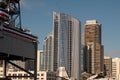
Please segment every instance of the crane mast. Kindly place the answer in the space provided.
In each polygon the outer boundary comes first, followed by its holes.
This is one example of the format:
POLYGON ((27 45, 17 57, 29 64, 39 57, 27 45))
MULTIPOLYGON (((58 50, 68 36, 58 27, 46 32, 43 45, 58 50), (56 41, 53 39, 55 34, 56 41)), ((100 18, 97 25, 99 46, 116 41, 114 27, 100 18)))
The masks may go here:
POLYGON ((22 31, 21 23, 21 19, 20 6, 20 0, 0 0, 0 19, 1 25, 3 22, 3 25, 7 25, 11 27, 15 27, 21 29, 22 31))
POLYGON ((20 4, 20 0, 0 0, 0 60, 1 60, 5 61, 3 63, 3 75, 5 79, 6 80, 8 79, 6 78, 19 77, 26 77, 31 78, 31 77, 35 79, 33 80, 37 80, 37 51, 38 37, 28 33, 23 29, 22 29, 21 25, 21 21, 20 4), (14 66, 15 67, 16 67, 22 71, 26 72, 29 76, 10 76, 6 74, 7 70, 7 65, 8 63, 14 66), (10 60, 15 60, 26 61, 24 62, 29 61, 34 61, 33 65, 32 65, 33 67, 33 71, 35 72, 31 73, 28 69, 24 68, 23 68, 15 63, 14 63, 10 60))

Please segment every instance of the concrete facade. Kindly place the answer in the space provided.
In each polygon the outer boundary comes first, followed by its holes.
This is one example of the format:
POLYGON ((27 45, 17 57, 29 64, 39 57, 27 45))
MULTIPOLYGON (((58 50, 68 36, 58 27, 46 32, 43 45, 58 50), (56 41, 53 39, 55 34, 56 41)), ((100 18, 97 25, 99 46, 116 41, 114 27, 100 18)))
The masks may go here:
POLYGON ((100 24, 95 20, 90 20, 86 21, 86 23, 84 29, 84 43, 83 58, 83 68, 85 72, 93 74, 98 74, 102 72, 103 72, 104 65, 103 64, 103 58, 104 60, 103 55, 104 55, 103 50, 103 46, 101 42, 101 24, 100 24))
POLYGON ((112 58, 107 56, 104 56, 104 68, 105 74, 107 77, 111 77, 112 75, 112 58))
POLYGON ((120 58, 113 58, 112 61, 112 76, 113 80, 120 80, 120 58))

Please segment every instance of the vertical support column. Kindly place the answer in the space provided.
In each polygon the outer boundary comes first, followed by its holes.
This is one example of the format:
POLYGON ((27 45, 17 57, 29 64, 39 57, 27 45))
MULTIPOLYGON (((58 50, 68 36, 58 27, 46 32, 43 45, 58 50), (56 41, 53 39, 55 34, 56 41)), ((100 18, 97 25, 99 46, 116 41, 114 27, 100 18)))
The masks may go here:
POLYGON ((34 80, 37 80, 37 42, 34 42, 35 49, 35 53, 34 64, 34 80))
POLYGON ((3 60, 3 75, 5 79, 6 77, 6 70, 7 66, 6 68, 7 64, 7 61, 5 60, 3 60))

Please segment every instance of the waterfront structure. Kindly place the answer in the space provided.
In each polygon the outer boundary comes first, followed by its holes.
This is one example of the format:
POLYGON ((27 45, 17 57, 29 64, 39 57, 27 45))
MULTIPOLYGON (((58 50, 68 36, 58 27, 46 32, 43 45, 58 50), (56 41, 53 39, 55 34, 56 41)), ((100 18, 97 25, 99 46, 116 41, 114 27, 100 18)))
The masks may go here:
POLYGON ((107 56, 104 56, 104 68, 105 76, 107 77, 111 77, 112 73, 112 58, 107 56))
POLYGON ((112 76, 113 80, 120 80, 120 58, 112 58, 112 76))
POLYGON ((99 23, 95 20, 87 20, 84 28, 84 43, 83 58, 83 70, 88 73, 93 74, 98 74, 102 72, 103 72, 104 67, 103 62, 104 64, 103 60, 104 58, 103 55, 104 57, 103 51, 103 47, 101 39, 101 24, 99 23))
POLYGON ((44 66, 43 69, 47 71, 53 71, 53 58, 54 60, 53 55, 54 57, 53 52, 53 33, 50 33, 49 35, 45 37, 43 46, 44 60, 44 64, 43 62, 44 66))
POLYGON ((64 13, 59 13, 61 14, 54 12, 53 15, 53 24, 54 44, 53 48, 54 46, 54 71, 56 71, 58 67, 65 67, 65 71, 66 70, 69 77, 72 77, 76 79, 76 80, 80 80, 80 62, 81 46, 81 25, 80 21, 76 18, 64 13))

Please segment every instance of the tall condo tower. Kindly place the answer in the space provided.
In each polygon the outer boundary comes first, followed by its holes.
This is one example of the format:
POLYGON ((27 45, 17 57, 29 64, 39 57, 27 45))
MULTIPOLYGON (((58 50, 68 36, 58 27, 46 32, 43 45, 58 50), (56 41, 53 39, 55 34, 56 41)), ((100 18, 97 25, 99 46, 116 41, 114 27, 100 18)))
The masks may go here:
POLYGON ((83 61, 83 68, 85 72, 92 74, 97 74, 103 72, 104 67, 103 62, 104 64, 103 59, 104 59, 103 54, 103 47, 101 41, 101 24, 100 24, 95 20, 89 20, 87 21, 86 21, 84 32, 84 46, 83 61))
POLYGON ((65 67, 65 68, 67 72, 68 76, 72 77, 78 80, 81 78, 79 78, 80 76, 80 57, 81 51, 80 53, 81 49, 81 24, 79 20, 77 19, 76 18, 64 13, 59 13, 61 14, 54 12, 53 15, 53 24, 54 28, 53 26, 54 38, 54 49, 53 47, 54 51, 54 70, 56 71, 58 67, 65 67))
POLYGON ((51 33, 45 37, 43 46, 44 60, 43 66, 44 64, 43 69, 49 71, 53 71, 53 58, 54 60, 53 55, 54 57, 53 52, 53 33, 51 33))

